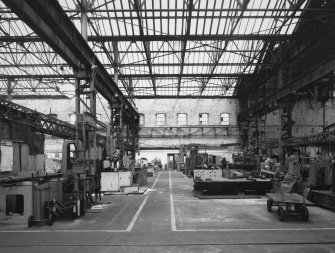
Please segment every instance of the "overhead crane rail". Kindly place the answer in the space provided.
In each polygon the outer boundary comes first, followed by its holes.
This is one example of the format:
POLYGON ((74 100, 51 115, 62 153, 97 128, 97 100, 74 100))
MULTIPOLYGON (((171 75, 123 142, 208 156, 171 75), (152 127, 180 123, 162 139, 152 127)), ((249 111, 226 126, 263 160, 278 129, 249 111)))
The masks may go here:
POLYGON ((87 79, 91 78, 91 71, 96 67, 95 86, 96 90, 110 103, 116 102, 125 106, 125 112, 134 118, 138 118, 138 114, 132 104, 128 101, 97 57, 82 36, 68 17, 60 5, 57 1, 35 0, 29 0, 25 1, 17 0, 3 0, 4 4, 20 17, 21 20, 31 27, 34 32, 54 49, 56 53, 60 55, 74 70, 79 79, 87 79))
MULTIPOLYGON (((283 141, 283 147, 301 147, 314 146, 318 146, 324 144, 334 143, 335 141, 335 130, 327 132, 325 132, 307 136, 295 137, 287 139, 283 141)), ((273 148, 278 147, 280 141, 276 140, 269 140, 262 143, 268 148, 273 148)))
POLYGON ((75 139, 76 127, 69 123, 55 118, 37 111, 9 101, 4 99, 0 98, 0 118, 4 118, 10 121, 19 122, 32 127, 32 130, 44 134, 46 134, 66 139, 75 139))

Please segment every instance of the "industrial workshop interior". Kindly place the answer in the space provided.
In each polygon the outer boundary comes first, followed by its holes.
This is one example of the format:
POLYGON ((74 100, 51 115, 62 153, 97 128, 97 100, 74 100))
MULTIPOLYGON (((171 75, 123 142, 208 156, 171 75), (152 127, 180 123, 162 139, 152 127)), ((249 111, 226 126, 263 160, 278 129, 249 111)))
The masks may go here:
POLYGON ((250 253, 267 252, 314 253, 335 252, 335 0, 0 0, 0 253, 47 253, 163 252, 250 253))

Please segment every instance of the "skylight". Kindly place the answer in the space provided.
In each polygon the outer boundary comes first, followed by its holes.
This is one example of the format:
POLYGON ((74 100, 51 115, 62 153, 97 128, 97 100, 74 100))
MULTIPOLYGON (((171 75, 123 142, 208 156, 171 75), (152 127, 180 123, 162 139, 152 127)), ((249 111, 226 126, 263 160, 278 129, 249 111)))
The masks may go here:
MULTIPOLYGON (((134 97, 231 97, 240 79, 254 73, 255 68, 261 60, 261 52, 267 49, 268 42, 273 40, 278 41, 289 40, 304 9, 307 1, 287 0, 218 0, 214 1, 204 0, 113 0, 95 0, 90 2, 88 13, 88 43, 111 75, 119 72, 119 80, 132 84, 134 97)), ((6 95, 9 81, 14 86, 13 95, 23 95, 50 96, 55 95, 73 96, 75 79, 72 70, 61 57, 54 53, 52 49, 40 39, 37 39, 33 31, 1 3, 0 34, 2 38, 0 46, 0 95, 6 95)), ((79 0, 66 1, 58 0, 79 31, 81 26, 79 0)), ((119 88, 127 94, 121 81, 118 82, 119 88)))

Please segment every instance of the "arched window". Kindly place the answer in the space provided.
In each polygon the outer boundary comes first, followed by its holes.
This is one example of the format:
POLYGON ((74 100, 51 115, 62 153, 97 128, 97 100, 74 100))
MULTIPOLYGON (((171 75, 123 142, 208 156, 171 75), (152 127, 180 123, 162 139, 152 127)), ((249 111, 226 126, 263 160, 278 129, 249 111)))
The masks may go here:
POLYGON ((221 113, 220 116, 220 125, 229 125, 230 123, 230 114, 226 113, 221 113))
POLYGON ((200 125, 208 125, 208 113, 200 113, 199 116, 199 121, 200 125))
POLYGON ((157 113, 156 116, 156 125, 158 126, 162 126, 166 124, 166 115, 163 113, 157 113))
POLYGON ((145 124, 145 115, 140 113, 139 116, 139 124, 140 126, 144 126, 145 124))
POLYGON ((187 114, 185 113, 181 113, 177 114, 178 127, 179 126, 187 125, 187 114))
POLYGON ((71 114, 69 114, 69 121, 71 124, 75 124, 76 122, 76 113, 75 112, 71 114))

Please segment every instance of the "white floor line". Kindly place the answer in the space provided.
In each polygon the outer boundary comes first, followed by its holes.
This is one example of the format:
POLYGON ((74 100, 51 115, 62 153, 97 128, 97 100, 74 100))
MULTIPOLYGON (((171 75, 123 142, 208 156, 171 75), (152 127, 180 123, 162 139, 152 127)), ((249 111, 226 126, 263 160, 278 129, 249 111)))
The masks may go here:
MULTIPOLYGON (((128 226, 126 230, 128 232, 130 232, 134 226, 142 210, 146 203, 149 196, 148 194, 142 202, 140 206, 132 220, 128 226)), ((152 190, 155 186, 161 174, 161 171, 158 175, 158 176, 151 187, 152 190)))
POLYGON ((129 232, 126 230, 87 230, 60 230, 54 229, 56 230, 10 230, 4 231, 6 230, 0 231, 0 233, 81 233, 79 232, 86 233, 100 232, 109 233, 114 233, 125 232, 129 232))
MULTIPOLYGON (((126 230, 0 230, 0 233, 69 233, 80 232, 84 233, 97 232, 116 233, 121 232, 119 233, 126 232, 130 232, 135 224, 143 208, 147 201, 148 197, 147 195, 142 202, 136 213, 128 226, 126 230)), ((161 174, 161 172, 160 171, 156 179, 151 187, 153 189, 158 181, 159 178, 161 174)))
POLYGON ((175 231, 180 232, 245 232, 264 231, 309 231, 328 231, 335 230, 335 228, 266 228, 262 229, 262 228, 257 229, 259 228, 254 229, 250 228, 251 229, 180 229, 175 231))
POLYGON ((155 189, 154 188, 161 174, 161 173, 160 171, 156 179, 151 187, 151 189, 155 189))
POLYGON ((171 173, 169 170, 169 178, 170 194, 170 204, 171 220, 171 230, 173 231, 177 231, 176 226, 175 212, 173 196, 172 189, 172 182, 171 177, 171 173))
POLYGON ((172 193, 172 185, 171 176, 171 172, 169 169, 169 184, 170 190, 172 193))
POLYGON ((173 195, 174 194, 170 193, 170 199, 171 215, 171 230, 173 231, 177 231, 176 226, 175 212, 174 205, 173 195))
POLYGON ((126 230, 128 232, 130 232, 132 229, 135 223, 143 208, 146 203, 149 196, 148 194, 142 202, 140 206, 132 220, 126 230))

